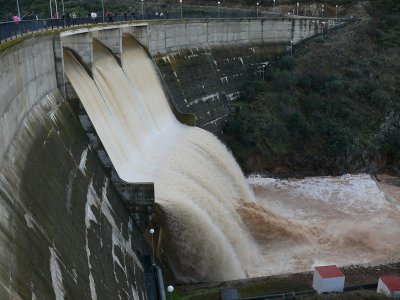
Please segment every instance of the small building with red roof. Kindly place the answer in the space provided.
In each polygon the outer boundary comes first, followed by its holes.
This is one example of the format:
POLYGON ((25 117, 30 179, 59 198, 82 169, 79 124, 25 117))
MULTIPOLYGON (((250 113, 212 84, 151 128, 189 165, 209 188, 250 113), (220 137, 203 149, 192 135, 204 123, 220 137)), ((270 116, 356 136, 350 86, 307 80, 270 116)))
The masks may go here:
POLYGON ((388 275, 390 276, 380 276, 378 282, 377 292, 385 294, 391 297, 400 298, 400 276, 392 275, 388 275))
POLYGON ((313 283, 313 287, 317 292, 319 294, 326 292, 343 292, 344 287, 345 277, 339 268, 335 265, 329 265, 327 266, 319 266, 314 268, 313 283))

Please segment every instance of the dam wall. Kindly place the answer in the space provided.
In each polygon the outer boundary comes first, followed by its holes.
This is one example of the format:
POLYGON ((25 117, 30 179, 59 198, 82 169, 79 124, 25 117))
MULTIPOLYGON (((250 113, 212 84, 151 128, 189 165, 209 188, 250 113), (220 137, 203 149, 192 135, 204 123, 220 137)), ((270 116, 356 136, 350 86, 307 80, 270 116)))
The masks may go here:
POLYGON ((57 79, 64 74, 57 72, 57 65, 62 66, 62 60, 57 60, 57 47, 61 44, 57 35, 48 35, 23 41, 0 52, 0 128, 0 299, 155 299, 153 294, 147 292, 145 279, 151 263, 143 253, 148 253, 148 248, 131 215, 110 182, 109 176, 90 145, 77 116, 74 102, 67 102, 58 89, 57 79))

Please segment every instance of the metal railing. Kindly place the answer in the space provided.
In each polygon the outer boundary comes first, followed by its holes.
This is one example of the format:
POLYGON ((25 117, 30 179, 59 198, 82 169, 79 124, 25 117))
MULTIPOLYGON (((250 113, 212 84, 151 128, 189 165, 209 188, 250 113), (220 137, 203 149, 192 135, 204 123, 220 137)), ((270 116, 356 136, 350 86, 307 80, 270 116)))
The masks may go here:
MULTIPOLYGON (((122 15, 114 16, 111 18, 105 16, 103 21, 103 16, 99 16, 93 20, 91 17, 77 18, 42 19, 34 20, 22 20, 18 22, 11 21, 9 22, 0 22, 0 44, 6 41, 25 35, 37 32, 85 25, 106 24, 111 24, 115 22, 128 22, 144 20, 183 19, 205 18, 207 19, 216 18, 256 18, 257 16, 255 11, 249 10, 242 10, 222 11, 195 13, 186 13, 183 10, 183 15, 178 9, 171 13, 166 13, 161 17, 157 17, 154 13, 144 12, 143 15, 139 13, 135 15, 122 15)), ((259 14, 259 17, 266 16, 274 16, 274 14, 259 14)))

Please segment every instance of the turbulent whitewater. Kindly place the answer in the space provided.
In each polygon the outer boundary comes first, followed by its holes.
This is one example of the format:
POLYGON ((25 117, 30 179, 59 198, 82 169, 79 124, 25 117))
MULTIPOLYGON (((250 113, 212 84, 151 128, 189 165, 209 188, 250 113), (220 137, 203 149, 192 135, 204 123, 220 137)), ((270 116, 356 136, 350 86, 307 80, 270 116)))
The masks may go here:
POLYGON ((87 112, 120 177, 127 182, 154 182, 156 201, 159 206, 157 214, 159 237, 157 245, 158 256, 179 281, 192 281, 226 280, 303 269, 310 261, 270 264, 278 258, 292 260, 291 253, 304 253, 325 244, 321 240, 326 230, 299 220, 295 223, 280 215, 285 213, 278 209, 270 209, 269 203, 254 195, 235 160, 222 143, 211 134, 201 129, 180 124, 172 113, 153 64, 144 49, 131 37, 125 36, 123 40, 122 68, 102 44, 94 40, 93 79, 68 50, 64 50, 65 71, 87 112), (300 250, 279 252, 280 247, 300 250))
POLYGON ((281 236, 276 238, 262 249, 262 261, 266 263, 261 267, 252 270, 252 275, 285 273, 310 270, 313 265, 336 264, 343 266, 358 264, 369 264, 374 265, 400 261, 400 241, 398 237, 400 233, 400 187, 377 182, 365 173, 357 175, 346 175, 338 177, 319 177, 300 179, 281 180, 256 176, 252 176, 247 180, 253 188, 256 198, 260 205, 292 221, 304 230, 308 239, 299 242, 281 236))

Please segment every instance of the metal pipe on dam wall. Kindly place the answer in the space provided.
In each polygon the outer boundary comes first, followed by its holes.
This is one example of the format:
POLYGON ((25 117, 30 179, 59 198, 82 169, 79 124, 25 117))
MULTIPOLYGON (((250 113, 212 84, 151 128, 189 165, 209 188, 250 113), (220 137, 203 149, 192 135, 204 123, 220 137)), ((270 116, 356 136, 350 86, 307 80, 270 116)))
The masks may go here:
POLYGON ((223 45, 285 43, 292 37, 296 40, 316 34, 318 30, 318 20, 295 21, 283 18, 271 20, 217 20, 158 22, 78 30, 28 39, 0 52, 0 186, 1 229, 0 234, 0 298, 50 298, 63 299, 67 297, 75 299, 109 299, 118 295, 127 299, 152 299, 151 291, 146 293, 146 264, 137 257, 137 252, 146 253, 146 246, 132 217, 111 184, 111 180, 83 132, 70 101, 78 98, 64 72, 63 48, 74 50, 88 71, 93 69, 93 38, 98 39, 114 56, 121 58, 123 34, 130 34, 146 47, 153 56, 176 52, 182 49, 216 47, 223 45), (109 282, 107 287, 100 282, 109 282))

